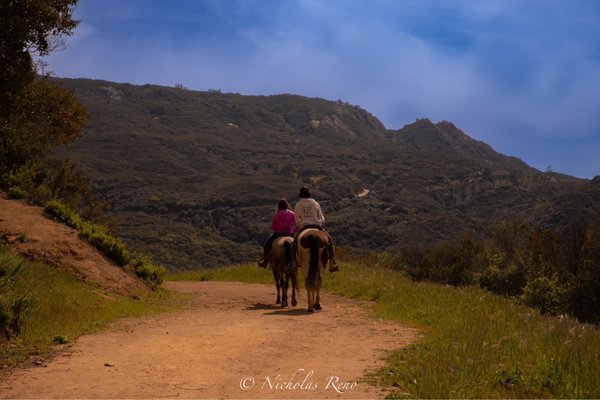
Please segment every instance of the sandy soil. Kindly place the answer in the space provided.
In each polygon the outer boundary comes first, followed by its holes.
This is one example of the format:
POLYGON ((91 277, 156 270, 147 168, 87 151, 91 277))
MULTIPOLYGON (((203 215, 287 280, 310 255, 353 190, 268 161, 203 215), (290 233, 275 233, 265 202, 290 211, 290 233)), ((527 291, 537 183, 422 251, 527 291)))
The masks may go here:
POLYGON ((76 230, 62 224, 57 223, 45 217, 42 208, 28 205, 21 201, 4 199, 0 194, 0 239, 11 244, 15 249, 28 258, 52 265, 69 269, 83 280, 97 283, 102 287, 119 294, 134 294, 143 284, 107 258, 103 256, 92 246, 79 238, 76 230))
POLYGON ((214 282, 167 282, 169 288, 190 294, 189 307, 182 311, 122 322, 109 332, 83 337, 42 367, 15 370, 0 381, 0 397, 21 398, 319 398, 382 398, 386 391, 372 386, 360 379, 366 372, 381 365, 386 351, 404 346, 415 340, 416 331, 391 322, 373 319, 368 315, 371 304, 325 294, 322 299, 324 310, 312 314, 305 311, 306 294, 302 292, 299 307, 282 309, 274 305, 276 291, 272 286, 214 282))

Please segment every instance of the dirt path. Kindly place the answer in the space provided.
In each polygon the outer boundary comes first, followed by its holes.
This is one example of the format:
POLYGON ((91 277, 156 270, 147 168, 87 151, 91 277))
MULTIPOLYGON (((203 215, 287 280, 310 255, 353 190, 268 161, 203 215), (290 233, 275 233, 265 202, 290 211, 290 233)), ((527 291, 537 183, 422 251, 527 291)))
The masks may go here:
POLYGON ((389 322, 368 317, 370 304, 325 294, 322 300, 324 311, 311 314, 304 311, 305 293, 301 294, 299 307, 283 310, 274 305, 275 291, 272 286, 213 282, 168 282, 168 288, 191 294, 190 308, 183 311, 123 322, 110 332, 83 337, 45 366, 15 371, 0 383, 0 397, 21 398, 319 398, 382 398, 384 393, 360 379, 366 371, 384 363, 381 358, 387 350, 397 348, 414 341, 416 334, 414 330, 389 322))

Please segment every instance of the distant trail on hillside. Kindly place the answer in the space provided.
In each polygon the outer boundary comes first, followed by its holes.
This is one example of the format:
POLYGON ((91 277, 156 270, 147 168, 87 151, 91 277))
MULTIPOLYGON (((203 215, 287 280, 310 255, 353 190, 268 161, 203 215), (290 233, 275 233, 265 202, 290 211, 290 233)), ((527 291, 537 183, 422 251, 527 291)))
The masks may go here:
MULTIPOLYGON (((42 367, 16 370, 0 383, 0 397, 19 398, 308 398, 336 398, 347 399, 382 398, 386 392, 359 379, 365 372, 382 364, 385 351, 402 347, 416 340, 416 330, 387 321, 378 320, 368 316, 369 303, 325 294, 322 299, 323 311, 309 315, 303 307, 282 309, 273 304, 276 296, 274 286, 225 282, 167 282, 166 287, 189 295, 188 307, 182 311, 122 322, 110 332, 83 337, 42 367)), ((300 304, 306 299, 303 292, 300 304)))

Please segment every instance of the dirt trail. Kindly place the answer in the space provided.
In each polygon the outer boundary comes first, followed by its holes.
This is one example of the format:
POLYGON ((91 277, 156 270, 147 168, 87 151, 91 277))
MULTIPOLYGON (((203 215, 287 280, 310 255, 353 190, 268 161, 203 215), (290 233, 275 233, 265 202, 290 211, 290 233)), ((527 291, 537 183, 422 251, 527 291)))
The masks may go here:
POLYGON ((0 397, 21 398, 317 398, 381 398, 386 393, 360 380, 366 371, 381 365, 386 350, 402 347, 415 339, 416 331, 391 322, 377 320, 367 316, 370 304, 325 294, 322 299, 323 311, 310 314, 305 311, 306 294, 302 292, 299 307, 282 309, 274 305, 275 290, 272 286, 214 282, 168 282, 168 288, 190 294, 190 307, 186 310, 123 322, 109 332, 83 337, 43 367, 16 370, 0 383, 0 397))

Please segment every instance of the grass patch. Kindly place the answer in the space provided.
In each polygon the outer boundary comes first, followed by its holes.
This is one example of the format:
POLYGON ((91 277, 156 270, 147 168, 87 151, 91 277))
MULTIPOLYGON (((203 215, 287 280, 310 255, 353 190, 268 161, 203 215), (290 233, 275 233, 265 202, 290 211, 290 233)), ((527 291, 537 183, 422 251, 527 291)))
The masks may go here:
MULTIPOLYGON (((600 398, 600 386, 597 379, 600 374, 600 332, 597 327, 580 323, 570 318, 541 316, 531 308, 518 305, 509 299, 488 292, 476 287, 456 288, 427 283, 414 283, 397 272, 382 268, 371 268, 359 262, 345 261, 341 272, 334 274, 325 273, 324 288, 329 292, 353 298, 375 301, 375 316, 417 326, 424 335, 417 343, 391 353, 385 366, 371 375, 382 386, 394 388, 391 398, 600 398)), ((272 283, 271 271, 262 271, 251 263, 230 268, 170 275, 167 279, 232 280, 253 283, 272 283)))
POLYGON ((170 291, 160 288, 156 290, 145 289, 130 297, 112 294, 96 286, 82 282, 70 272, 62 269, 26 260, 7 247, 0 247, 0 366, 14 366, 26 360, 29 355, 44 357, 50 353, 54 345, 72 342, 80 335, 98 331, 117 319, 125 317, 135 317, 168 310, 173 308, 173 295, 170 291))
POLYGON ((266 270, 258 267, 253 263, 249 263, 231 266, 226 268, 216 268, 194 271, 187 271, 175 273, 169 273, 165 276, 165 280, 170 281, 238 281, 248 283, 274 284, 272 273, 270 269, 266 270))

